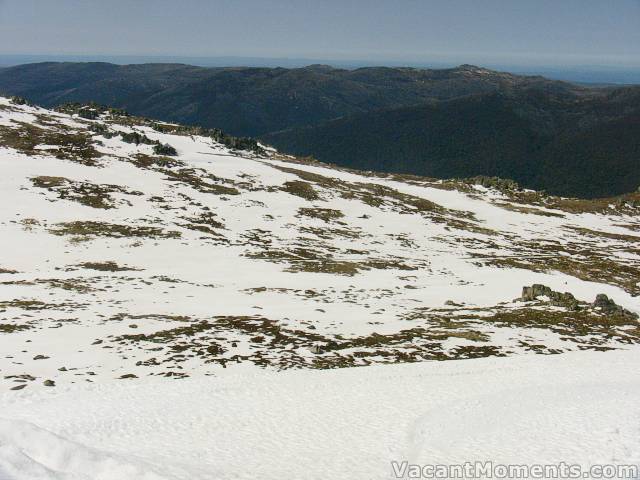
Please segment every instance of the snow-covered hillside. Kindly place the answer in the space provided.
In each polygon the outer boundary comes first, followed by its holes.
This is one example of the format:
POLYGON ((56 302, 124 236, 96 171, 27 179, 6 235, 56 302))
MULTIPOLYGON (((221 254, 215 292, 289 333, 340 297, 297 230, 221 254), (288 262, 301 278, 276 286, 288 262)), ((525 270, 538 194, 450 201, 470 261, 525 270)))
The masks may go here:
MULTIPOLYGON (((138 478, 241 478, 386 478, 390 471, 375 474, 389 460, 459 459, 481 444, 485 453, 520 459, 504 446, 513 440, 509 435, 488 440, 478 433, 497 418, 525 420, 519 428, 548 427, 567 413, 567 431, 554 445, 568 445, 581 417, 573 407, 598 414, 616 405, 596 427, 607 433, 576 460, 583 462, 606 443, 602 459, 640 461, 637 420, 638 381, 629 365, 637 362, 640 337, 640 205, 638 195, 603 201, 569 200, 514 189, 497 181, 462 182, 357 173, 289 156, 211 131, 153 122, 112 111, 78 108, 63 114, 0 98, 0 419, 0 478, 138 478), (303 475, 307 455, 319 461, 351 447, 355 451, 316 475, 303 475), (469 434, 454 420, 465 412, 474 436, 462 450, 444 432, 453 421, 456 438, 469 434), (342 367, 472 358, 473 362, 436 362, 334 372, 314 371, 342 367), (463 389, 467 372, 492 385, 482 396, 463 389), (280 443, 291 450, 291 464, 269 463, 280 443), (558 390, 521 403, 539 381, 558 390), (611 385, 602 383, 605 369, 616 367, 611 385), (531 418, 522 415, 546 402, 553 402, 531 418), (444 443, 434 446, 425 439, 433 433, 444 443), (248 441, 246 464, 237 456, 248 441), (612 390, 622 404, 603 399, 612 390), (491 410, 497 398, 504 399, 502 410, 491 410), (621 421, 631 430, 611 433, 621 421), (281 438, 263 438, 272 427, 281 438), (577 351, 548 358, 539 355, 577 351), (568 400, 576 394, 579 407, 568 400)), ((531 459, 554 451, 530 449, 531 459)))
POLYGON ((0 104, 0 228, 3 247, 0 251, 1 372, 3 388, 40 388, 45 380, 65 384, 156 375, 174 377, 213 374, 240 366, 324 368, 394 362, 624 347, 639 340, 638 322, 629 312, 596 310, 589 305, 601 292, 629 311, 640 311, 638 275, 640 222, 628 205, 611 206, 611 214, 594 213, 596 206, 555 202, 551 208, 522 202, 485 188, 415 179, 377 178, 299 162, 278 155, 233 151, 205 136, 159 133, 172 127, 108 113, 94 121, 2 100, 0 104), (549 292, 530 302, 519 301, 523 285, 541 284, 576 296, 549 301, 549 292), (177 156, 156 155, 154 141, 175 148, 177 156))
POLYGON ((369 367, 323 371, 254 372, 217 378, 191 378, 176 382, 157 378, 144 381, 74 385, 66 389, 54 389, 2 395, 0 419, 0 479, 57 480, 130 480, 293 479, 379 480, 395 478, 392 464, 451 465, 492 462, 496 465, 579 465, 584 472, 597 465, 640 465, 640 384, 637 371, 640 356, 637 351, 578 352, 549 356, 539 355, 369 367))

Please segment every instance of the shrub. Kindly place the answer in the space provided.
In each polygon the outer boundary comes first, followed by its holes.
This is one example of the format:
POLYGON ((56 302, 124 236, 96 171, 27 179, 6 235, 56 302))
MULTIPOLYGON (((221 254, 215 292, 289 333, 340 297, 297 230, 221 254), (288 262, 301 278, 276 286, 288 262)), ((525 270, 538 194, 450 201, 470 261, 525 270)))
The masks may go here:
POLYGON ((96 109, 89 107, 83 107, 78 110, 78 116, 85 119, 94 120, 98 119, 100 115, 100 112, 96 109))
POLYGON ((157 143, 146 136, 137 132, 127 133, 121 133, 121 137, 124 142, 131 143, 137 145, 142 144, 153 145, 157 143))
POLYGON ((155 145, 154 145, 153 149, 154 153, 158 155, 175 156, 177 155, 177 150, 172 146, 168 144, 163 144, 159 143, 155 145))
POLYGON ((112 131, 105 125, 100 123, 93 123, 89 126, 89 130, 97 134, 109 139, 114 137, 116 134, 112 131))
POLYGON ((14 96, 10 97, 11 102, 16 105, 25 105, 32 106, 32 104, 25 99, 25 98, 17 96, 14 96))

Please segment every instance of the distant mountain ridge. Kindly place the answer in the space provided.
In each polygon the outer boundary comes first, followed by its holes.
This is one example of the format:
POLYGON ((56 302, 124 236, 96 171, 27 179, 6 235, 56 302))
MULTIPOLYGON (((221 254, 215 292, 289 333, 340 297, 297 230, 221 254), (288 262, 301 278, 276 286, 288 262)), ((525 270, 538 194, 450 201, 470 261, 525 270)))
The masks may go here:
POLYGON ((469 65, 437 70, 406 68, 370 67, 348 70, 319 65, 291 69, 243 67, 207 68, 178 64, 117 65, 106 63, 39 63, 0 69, 0 93, 21 96, 48 107, 68 102, 95 102, 125 109, 133 114, 193 125, 221 128, 233 135, 258 137, 286 152, 314 156, 323 161, 363 169, 446 177, 466 177, 476 175, 496 175, 515 179, 524 185, 562 195, 587 197, 608 196, 635 190, 640 185, 638 115, 640 108, 640 87, 595 89, 536 76, 520 76, 469 65))
POLYGON ((323 121, 384 108, 408 106, 474 94, 511 90, 515 88, 540 88, 563 92, 581 92, 585 89, 561 82, 548 80, 541 77, 525 77, 492 71, 468 65, 442 70, 424 70, 409 68, 370 67, 353 70, 338 69, 324 65, 313 65, 296 69, 274 68, 207 68, 176 64, 117 65, 105 63, 39 63, 8 68, 0 72, 0 90, 6 94, 23 96, 34 102, 50 107, 69 102, 95 102, 125 109, 131 113, 184 123, 221 128, 234 135, 257 136, 289 128, 316 124, 323 121))

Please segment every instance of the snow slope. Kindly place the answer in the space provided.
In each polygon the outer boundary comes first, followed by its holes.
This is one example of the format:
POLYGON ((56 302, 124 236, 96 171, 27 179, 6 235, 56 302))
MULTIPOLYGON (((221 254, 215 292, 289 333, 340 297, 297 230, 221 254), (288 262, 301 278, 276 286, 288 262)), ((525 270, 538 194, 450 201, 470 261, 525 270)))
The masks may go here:
POLYGON ((486 460, 507 464, 581 464, 585 469, 594 464, 640 465, 640 379, 637 369, 640 353, 633 350, 614 352, 579 352, 550 356, 528 356, 380 366, 339 370, 229 375, 225 378, 187 379, 176 383, 147 378, 137 384, 126 383, 71 386, 57 391, 40 391, 18 398, 7 393, 0 399, 4 420, 0 421, 0 479, 185 479, 384 479, 393 478, 392 461, 422 464, 452 464, 486 460))
POLYGON ((57 384, 114 380, 120 377, 218 375, 232 367, 252 365, 270 368, 326 368, 435 359, 468 358, 529 352, 550 353, 580 349, 607 349, 638 343, 639 323, 630 317, 611 316, 590 307, 597 294, 603 293, 631 312, 639 312, 640 222, 635 210, 609 208, 603 215, 588 203, 582 211, 562 210, 562 204, 527 204, 490 189, 416 179, 381 178, 299 161, 268 151, 263 154, 229 149, 202 131, 193 132, 174 127, 105 112, 95 121, 0 99, 0 316, 0 350, 5 354, 0 366, 0 384, 8 388, 37 388, 47 379, 57 384), (515 301, 524 286, 536 283, 574 295, 581 306, 570 309, 541 300, 534 302, 515 301), (173 146, 178 156, 168 157, 154 153, 153 141, 173 146), (125 137, 138 134, 138 144, 125 137))
POLYGON ((444 463, 477 459, 510 462, 639 463, 638 383, 640 288, 640 202, 634 195, 608 200, 580 201, 465 182, 358 173, 282 155, 268 148, 234 149, 246 144, 207 130, 158 123, 109 111, 60 113, 0 98, 0 479, 390 478, 392 461, 444 463), (521 298, 522 287, 542 284, 534 298, 521 298))

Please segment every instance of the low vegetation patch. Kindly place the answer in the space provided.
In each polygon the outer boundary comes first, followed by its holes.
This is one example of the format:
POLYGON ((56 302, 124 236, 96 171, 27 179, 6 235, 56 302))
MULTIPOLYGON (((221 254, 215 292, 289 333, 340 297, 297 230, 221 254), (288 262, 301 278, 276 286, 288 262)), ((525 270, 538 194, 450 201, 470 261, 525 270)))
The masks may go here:
POLYGON ((366 237, 371 235, 363 233, 362 229, 356 228, 338 228, 307 226, 303 226, 298 229, 301 234, 306 234, 311 235, 316 238, 327 240, 331 239, 340 238, 357 239, 366 237))
POLYGON ((150 169, 169 169, 181 167, 185 167, 186 165, 183 161, 163 156, 154 156, 141 153, 138 153, 128 157, 130 162, 139 168, 150 169))
MULTIPOLYGON (((633 215, 637 215, 640 211, 640 192, 633 192, 614 197, 606 198, 587 199, 558 197, 557 196, 549 195, 544 192, 518 189, 502 189, 498 188, 511 202, 525 206, 530 205, 556 210, 567 213, 577 214, 586 213, 596 213, 612 215, 620 215, 624 214, 633 215)), ((546 213, 537 211, 536 214, 541 214, 546 213)))
POLYGON ((161 228, 149 226, 138 226, 117 224, 95 221, 76 221, 57 224, 54 228, 49 229, 49 232, 55 235, 66 235, 78 237, 101 237, 124 238, 150 238, 155 239, 180 238, 180 232, 174 231, 168 231, 161 228))
POLYGON ((401 259, 393 258, 371 258, 367 255, 363 256, 362 260, 340 259, 318 250, 307 248, 295 248, 288 250, 282 249, 278 250, 269 248, 267 244, 261 251, 247 253, 246 256, 252 258, 266 260, 276 263, 287 263, 286 271, 296 273, 300 272, 315 273, 323 273, 352 276, 364 270, 379 269, 415 270, 419 267, 409 265, 401 259))
POLYGON ((86 262, 76 265, 81 268, 105 272, 112 272, 135 271, 140 271, 141 269, 125 266, 121 266, 113 261, 107 261, 103 262, 86 262))
MULTIPOLYGON (((547 244, 543 245, 526 242, 521 242, 521 252, 517 257, 489 258, 480 262, 481 265, 493 265, 505 268, 516 268, 542 272, 558 271, 585 281, 605 283, 618 286, 634 296, 640 295, 640 286, 638 282, 640 275, 640 268, 632 263, 617 261, 612 257, 609 248, 602 251, 586 248, 578 248, 576 244, 566 242, 562 244, 547 244)), ((477 256, 481 259, 482 255, 477 256)))
POLYGON ((22 325, 10 324, 0 323, 0 333, 12 333, 27 330, 31 328, 30 326, 21 324, 22 325))
POLYGON ((119 203, 126 203, 130 205, 126 200, 117 201, 111 194, 116 193, 139 196, 144 194, 138 191, 132 191, 118 185, 102 184, 96 184, 89 182, 75 181, 62 177, 40 176, 30 178, 34 186, 40 188, 56 193, 59 199, 74 201, 89 207, 101 209, 110 209, 117 208, 119 203))
POLYGON ((320 198, 318 194, 314 188, 310 183, 297 180, 285 182, 281 188, 281 190, 290 194, 304 199, 310 201, 318 200, 320 198))
POLYGON ((507 202, 496 202, 500 207, 512 211, 520 213, 536 215, 548 217, 565 218, 565 214, 547 210, 540 208, 507 202))
POLYGON ((219 220, 215 214, 209 211, 204 211, 198 215, 190 217, 181 217, 187 223, 181 223, 180 226, 187 229, 200 232, 215 237, 225 238, 219 231, 225 229, 224 224, 219 220))
POLYGON ((476 177, 465 178, 458 181, 470 185, 477 185, 496 190, 504 194, 509 194, 515 192, 522 192, 523 188, 514 180, 492 176, 474 176, 476 177))
POLYGON ((328 222, 339 219, 344 217, 344 215, 341 211, 332 209, 314 208, 300 208, 298 211, 298 215, 303 216, 319 219, 328 222))
POLYGON ((77 293, 84 294, 96 291, 96 290, 91 279, 81 278, 69 278, 65 279, 37 279, 33 283, 46 285, 50 288, 60 289, 77 293))
POLYGON ((488 341, 487 335, 475 330, 452 330, 417 328, 403 330, 395 334, 372 334, 360 337, 346 338, 339 336, 326 336, 310 331, 283 327, 279 322, 256 316, 222 316, 148 334, 132 334, 116 337, 112 340, 121 345, 136 344, 152 353, 154 358, 139 362, 139 365, 157 365, 163 363, 178 364, 190 358, 200 358, 206 363, 218 363, 224 366, 231 363, 250 362, 263 367, 275 367, 279 369, 300 368, 320 369, 359 366, 374 363, 410 362, 428 359, 433 360, 444 360, 452 358, 470 358, 503 354, 498 347, 482 345, 488 341), (446 352, 441 342, 457 338, 469 343, 446 352), (246 345, 242 353, 235 351, 240 340, 246 345))
POLYGON ((350 182, 298 169, 276 165, 272 165, 275 169, 297 175, 301 180, 290 181, 285 183, 281 190, 308 200, 316 200, 320 198, 314 187, 317 186, 330 191, 341 198, 360 201, 374 208, 385 208, 407 214, 419 214, 437 223, 443 223, 451 228, 462 229, 486 235, 495 235, 495 231, 483 227, 479 224, 472 212, 448 209, 427 199, 401 192, 394 188, 377 183, 355 182, 350 182))
POLYGON ((243 137, 237 137, 229 135, 218 129, 209 129, 201 127, 189 126, 161 123, 156 122, 149 125, 159 132, 180 135, 196 135, 210 138, 214 141, 223 145, 233 150, 249 151, 261 156, 266 154, 265 150, 261 147, 257 141, 251 138, 243 137))
POLYGON ((47 303, 33 299, 16 299, 8 301, 0 301, 0 312, 6 311, 4 309, 12 308, 30 311, 51 310, 66 308, 78 308, 82 306, 74 303, 63 303, 59 304, 47 303))
POLYGON ((240 193, 238 189, 232 186, 224 185, 225 181, 205 171, 191 168, 182 168, 177 170, 167 169, 161 171, 166 175, 168 180, 181 183, 189 186, 202 193, 208 193, 218 195, 239 195, 240 193))
POLYGON ((181 315, 155 314, 138 314, 120 313, 110 317, 109 321, 117 321, 140 320, 155 320, 175 322, 190 322, 191 318, 187 316, 181 315))
POLYGON ((83 118, 95 119, 103 115, 107 116, 109 121, 128 126, 148 126, 161 133, 190 136, 195 135, 207 137, 232 149, 250 151, 258 155, 265 155, 265 151, 256 140, 251 138, 230 136, 219 129, 209 129, 201 127, 180 125, 160 122, 145 118, 131 115, 125 110, 92 103, 87 104, 75 103, 67 103, 57 108, 58 111, 72 115, 76 114, 83 118))
POLYGON ((622 343, 640 343, 640 325, 638 321, 623 315, 611 314, 603 314, 590 309, 571 311, 561 311, 546 309, 522 308, 500 311, 489 317, 482 317, 482 322, 490 323, 519 328, 544 328, 561 335, 564 339, 578 343, 599 344, 613 339, 622 343))
POLYGON ((22 153, 31 156, 46 155, 83 164, 89 166, 98 166, 98 161, 100 154, 95 148, 91 135, 85 132, 77 132, 62 128, 41 128, 27 122, 15 122, 17 127, 0 126, 0 143, 5 146, 13 148, 22 153), (55 146, 53 150, 43 150, 35 148, 41 145, 55 146))

